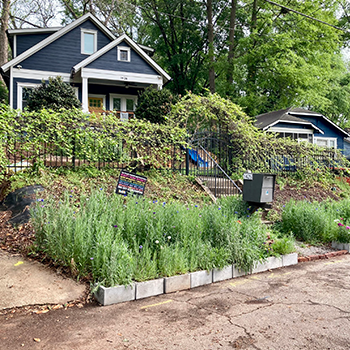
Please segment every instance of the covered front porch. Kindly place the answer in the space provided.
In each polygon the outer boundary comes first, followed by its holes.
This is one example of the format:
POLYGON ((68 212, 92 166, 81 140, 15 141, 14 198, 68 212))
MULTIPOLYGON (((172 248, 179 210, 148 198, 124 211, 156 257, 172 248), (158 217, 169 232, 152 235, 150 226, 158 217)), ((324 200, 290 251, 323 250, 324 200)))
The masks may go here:
POLYGON ((84 112, 99 114, 108 113, 115 113, 118 118, 125 120, 133 117, 137 103, 138 97, 143 90, 148 87, 152 87, 156 89, 161 89, 163 81, 161 76, 157 75, 141 74, 136 73, 108 71, 104 70, 102 71, 95 69, 82 68, 73 78, 76 83, 71 84, 77 90, 77 95, 82 104, 82 108, 84 112))

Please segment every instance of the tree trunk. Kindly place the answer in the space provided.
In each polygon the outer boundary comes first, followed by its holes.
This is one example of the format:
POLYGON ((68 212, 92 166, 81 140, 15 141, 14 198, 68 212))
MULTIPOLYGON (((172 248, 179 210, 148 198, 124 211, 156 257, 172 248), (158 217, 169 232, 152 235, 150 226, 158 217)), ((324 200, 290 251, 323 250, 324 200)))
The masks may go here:
POLYGON ((229 33, 229 42, 228 61, 228 65, 227 78, 228 88, 233 82, 233 72, 234 46, 234 40, 235 30, 236 18, 237 0, 231 0, 230 24, 229 33))
POLYGON ((0 22, 0 66, 8 62, 8 41, 6 33, 6 31, 8 28, 9 18, 10 4, 10 0, 2 0, 2 10, 0 22))
POLYGON ((207 9, 208 29, 208 35, 209 53, 208 51, 209 59, 209 81, 210 91, 211 93, 215 93, 215 79, 214 58, 214 36, 213 21, 213 17, 212 0, 207 0, 206 5, 207 9))
MULTIPOLYGON (((251 94, 255 94, 256 92, 256 60, 250 59, 249 58, 248 67, 248 77, 247 81, 248 89, 251 94)), ((256 43, 256 33, 255 33, 257 26, 257 20, 258 4, 258 0, 254 0, 253 3, 251 22, 250 30, 251 42, 251 46, 250 50, 254 50, 254 47, 256 43)), ((254 57, 254 53, 252 56, 254 57)))

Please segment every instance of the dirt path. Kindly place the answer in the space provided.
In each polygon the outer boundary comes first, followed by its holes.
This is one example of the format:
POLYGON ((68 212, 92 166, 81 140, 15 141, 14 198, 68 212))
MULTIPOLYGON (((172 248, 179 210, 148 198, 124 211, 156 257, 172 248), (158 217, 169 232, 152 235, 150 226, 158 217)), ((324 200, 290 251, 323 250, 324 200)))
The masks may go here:
POLYGON ((300 264, 296 266, 218 283, 195 289, 132 302, 104 307, 93 304, 81 308, 75 307, 65 310, 53 310, 45 314, 8 314, 0 317, 0 341, 2 350, 27 349, 60 349, 79 350, 102 349, 136 349, 143 350, 174 349, 199 350, 228 349, 318 349, 348 349, 350 338, 350 254, 335 259, 300 264))

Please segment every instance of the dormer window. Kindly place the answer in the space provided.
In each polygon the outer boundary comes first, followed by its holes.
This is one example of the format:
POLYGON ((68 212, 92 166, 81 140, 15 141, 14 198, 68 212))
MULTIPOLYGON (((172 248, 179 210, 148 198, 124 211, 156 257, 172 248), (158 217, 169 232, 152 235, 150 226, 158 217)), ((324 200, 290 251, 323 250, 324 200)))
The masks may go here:
POLYGON ((97 51, 97 31, 93 30, 83 29, 81 29, 81 53, 83 54, 90 55, 97 51))
POLYGON ((118 46, 118 61, 129 62, 130 62, 130 48, 125 46, 118 46))

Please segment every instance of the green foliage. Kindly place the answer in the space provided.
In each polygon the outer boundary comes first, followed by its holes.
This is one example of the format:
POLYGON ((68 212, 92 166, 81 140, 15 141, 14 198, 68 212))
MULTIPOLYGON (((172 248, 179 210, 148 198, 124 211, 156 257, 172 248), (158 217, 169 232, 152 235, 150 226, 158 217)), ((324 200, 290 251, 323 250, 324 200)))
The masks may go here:
POLYGON ((296 238, 309 243, 314 243, 336 241, 344 243, 350 242, 350 236, 349 232, 350 226, 350 200, 346 199, 338 202, 330 201, 320 203, 316 202, 309 202, 305 201, 299 202, 291 201, 285 205, 282 215, 282 220, 279 226, 280 231, 287 234, 292 233, 296 238))
POLYGON ((192 136, 197 132, 205 130, 216 131, 228 134, 230 139, 229 147, 232 151, 233 157, 232 161, 233 165, 229 172, 241 174, 247 169, 254 171, 270 171, 274 167, 276 171, 283 170, 286 165, 295 169, 295 176, 306 178, 313 176, 313 180, 326 175, 329 171, 329 167, 335 164, 333 159, 337 158, 337 167, 349 164, 339 151, 328 150, 309 143, 299 143, 289 138, 277 138, 277 135, 259 130, 254 126, 251 119, 243 112, 241 108, 229 100, 221 97, 217 94, 209 94, 201 96, 189 93, 180 100, 173 108, 169 120, 173 120, 176 125, 180 125, 187 129, 192 136), (321 163, 317 160, 320 156, 325 160, 321 163))
MULTIPOLYGON (((68 157, 68 162, 73 155, 77 161, 87 165, 96 165, 100 161, 118 162, 130 167, 142 166, 147 167, 162 167, 166 165, 171 157, 170 146, 179 146, 186 141, 186 130, 169 124, 163 125, 155 124, 141 120, 131 120, 127 123, 116 120, 111 116, 105 116, 104 120, 93 119, 78 109, 55 111, 43 109, 39 112, 32 112, 26 111, 19 113, 4 105, 0 105, 0 138, 8 147, 9 154, 14 154, 33 163, 43 162, 42 156, 45 145, 47 154, 53 157, 68 157), (152 152, 147 151, 152 148, 152 152)), ((3 154, 0 165, 7 164, 8 160, 3 154)))
POLYGON ((50 258, 63 265, 68 266, 80 276, 92 275, 95 282, 109 286, 120 284, 128 284, 133 280, 142 281, 160 276, 170 276, 200 269, 221 268, 233 263, 239 268, 249 272, 254 262, 268 256, 263 244, 266 238, 266 227, 261 223, 258 215, 250 216, 248 208, 240 216, 231 210, 235 208, 243 208, 240 198, 225 199, 219 206, 215 205, 203 206, 149 201, 143 198, 132 198, 115 195, 107 196, 101 188, 93 191, 88 195, 77 195, 71 191, 66 192, 60 202, 52 196, 46 199, 38 198, 36 207, 31 210, 33 223, 36 234, 36 245, 50 258))
POLYGON ((135 113, 137 118, 147 120, 154 123, 164 124, 167 119, 167 115, 170 113, 172 105, 177 102, 177 98, 173 96, 171 92, 167 89, 157 90, 153 88, 148 88, 140 95, 138 100, 137 107, 135 113))
POLYGON ((0 79, 0 103, 8 103, 8 92, 6 87, 0 79))
POLYGON ((65 83, 61 77, 54 78, 49 78, 49 82, 47 84, 44 80, 39 87, 32 90, 30 94, 28 102, 27 107, 29 111, 39 111, 43 109, 49 109, 57 112, 63 108, 67 109, 76 108, 81 108, 81 104, 75 94, 74 90, 69 84, 65 83))

